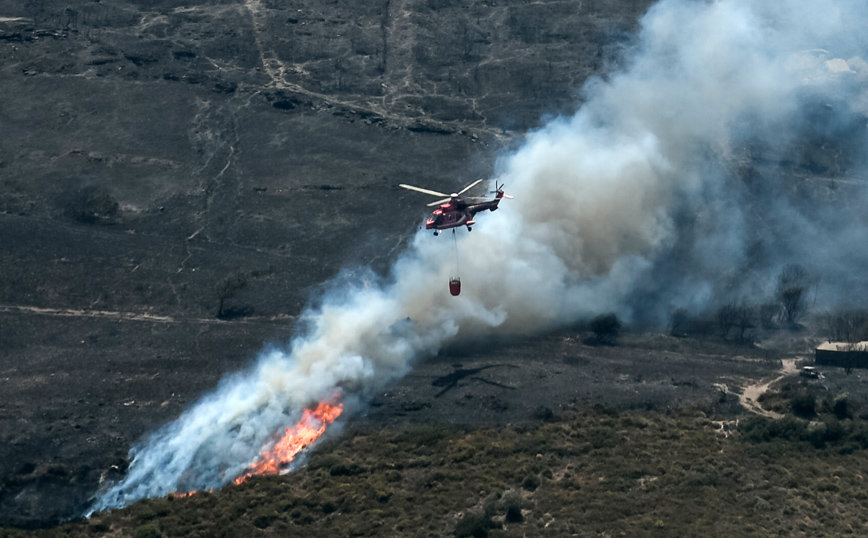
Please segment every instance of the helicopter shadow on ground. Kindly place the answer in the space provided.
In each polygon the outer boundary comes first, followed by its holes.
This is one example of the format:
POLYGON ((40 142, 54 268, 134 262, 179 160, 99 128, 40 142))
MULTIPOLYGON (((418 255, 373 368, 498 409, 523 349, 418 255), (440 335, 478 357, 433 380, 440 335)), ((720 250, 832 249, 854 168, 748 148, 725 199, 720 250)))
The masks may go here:
POLYGON ((453 365, 454 371, 446 375, 438 377, 432 381, 431 385, 435 387, 443 387, 441 391, 434 395, 434 398, 439 398, 452 389, 457 388, 462 380, 467 379, 487 384, 509 390, 515 390, 516 387, 503 384, 474 375, 486 369, 499 367, 504 368, 513 368, 518 369, 519 367, 514 365, 500 364, 493 364, 475 368, 463 369, 461 363, 457 363, 453 365))

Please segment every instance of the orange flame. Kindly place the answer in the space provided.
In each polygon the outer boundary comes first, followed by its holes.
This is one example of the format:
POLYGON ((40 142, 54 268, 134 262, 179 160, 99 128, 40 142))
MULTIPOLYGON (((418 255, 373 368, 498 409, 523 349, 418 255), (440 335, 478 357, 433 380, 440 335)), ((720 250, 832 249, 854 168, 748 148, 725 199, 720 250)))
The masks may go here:
POLYGON ((277 474, 288 464, 294 460, 297 454, 316 440, 324 433, 328 425, 334 422, 341 414, 343 410, 343 404, 337 403, 320 402, 315 409, 305 409, 301 420, 296 425, 286 429, 284 437, 276 443, 274 447, 261 455, 258 461, 251 465, 246 472, 235 480, 236 485, 241 484, 253 475, 268 474, 277 474))

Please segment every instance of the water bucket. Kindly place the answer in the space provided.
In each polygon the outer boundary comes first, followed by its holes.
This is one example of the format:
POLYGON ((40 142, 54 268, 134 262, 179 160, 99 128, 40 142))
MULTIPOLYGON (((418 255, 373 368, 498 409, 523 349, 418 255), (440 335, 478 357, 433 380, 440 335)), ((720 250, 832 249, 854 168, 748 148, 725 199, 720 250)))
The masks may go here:
POLYGON ((449 289, 452 296, 457 296, 460 294, 461 286, 460 278, 452 278, 449 282, 449 289))

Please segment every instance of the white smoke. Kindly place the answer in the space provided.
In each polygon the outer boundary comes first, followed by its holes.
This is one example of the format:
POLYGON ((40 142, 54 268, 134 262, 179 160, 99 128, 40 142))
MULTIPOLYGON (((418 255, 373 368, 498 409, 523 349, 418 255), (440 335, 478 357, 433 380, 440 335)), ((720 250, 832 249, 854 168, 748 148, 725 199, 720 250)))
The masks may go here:
MULTIPOLYGON (((119 507, 144 497, 221 486, 239 475, 284 428, 297 422, 305 405, 330 398, 338 387, 350 407, 405 374, 413 361, 460 339, 500 333, 533 333, 613 310, 626 319, 659 319, 674 307, 706 308, 715 297, 761 290, 763 283, 745 282, 744 273, 773 269, 819 251, 824 257, 813 266, 849 283, 848 267, 867 268, 865 249, 840 249, 850 241, 865 241, 865 213, 838 207, 834 213, 792 195, 791 177, 771 165, 749 183, 738 170, 755 165, 751 147, 782 158, 807 135, 837 136, 856 122, 864 130, 866 106, 865 7, 859 2, 722 0, 715 2, 663 0, 643 17, 637 48, 626 58, 624 69, 587 83, 579 111, 527 135, 524 146, 499 161, 499 178, 516 199, 503 201, 499 212, 480 214, 474 232, 459 231, 463 290, 459 298, 448 295, 447 282, 453 267, 452 241, 419 232, 385 281, 371 274, 339 279, 320 303, 306 313, 310 326, 286 348, 264 352, 250 371, 227 378, 216 391, 137 447, 127 476, 98 499, 94 509, 119 507), (834 108, 816 129, 806 110, 834 108)), ((864 187, 856 186, 850 194, 864 202, 864 187)))

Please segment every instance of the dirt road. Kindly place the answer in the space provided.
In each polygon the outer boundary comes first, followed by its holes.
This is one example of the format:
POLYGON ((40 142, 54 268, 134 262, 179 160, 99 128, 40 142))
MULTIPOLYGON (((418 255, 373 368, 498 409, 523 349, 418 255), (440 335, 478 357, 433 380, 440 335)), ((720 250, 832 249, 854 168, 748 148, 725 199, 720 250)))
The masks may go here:
MULTIPOLYGON (((64 317, 74 317, 112 319, 131 321, 140 321, 156 323, 181 323, 204 324, 223 324, 227 322, 218 318, 175 317, 131 312, 59 308, 50 308, 15 305, 0 305, 0 313, 27 314, 64 317)), ((272 322, 277 321, 293 321, 299 316, 283 315, 263 317, 251 317, 244 319, 234 319, 232 323, 252 323, 264 321, 272 322)))
POLYGON ((739 399, 742 406, 751 411, 760 415, 775 419, 779 419, 783 417, 781 414, 762 408, 758 401, 759 396, 768 390, 770 385, 786 376, 797 372, 796 364, 796 359, 783 359, 780 375, 766 382, 759 382, 745 386, 743 392, 739 395, 739 399))

